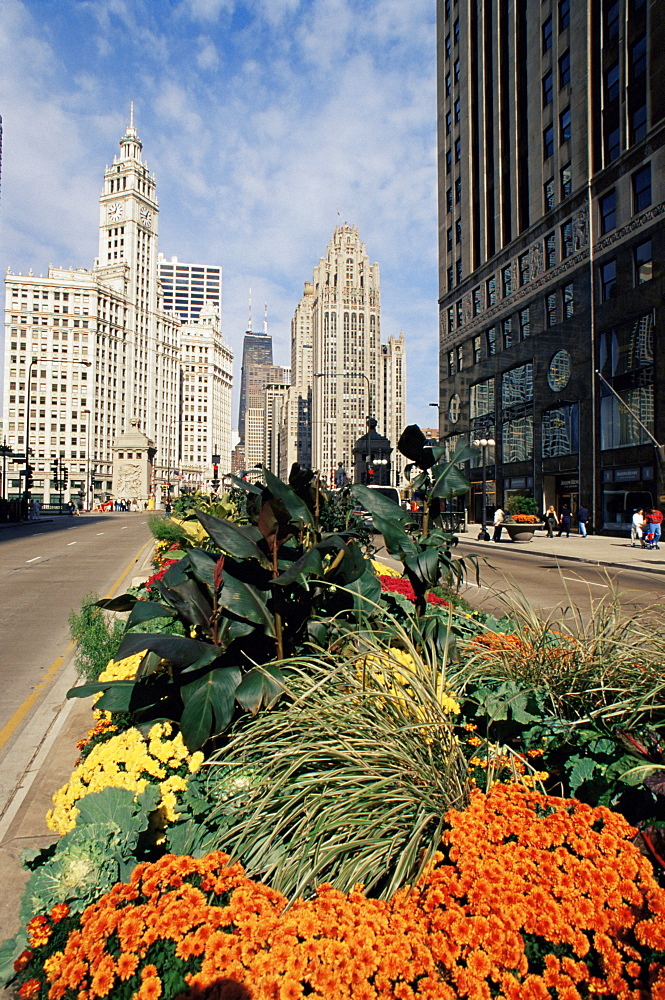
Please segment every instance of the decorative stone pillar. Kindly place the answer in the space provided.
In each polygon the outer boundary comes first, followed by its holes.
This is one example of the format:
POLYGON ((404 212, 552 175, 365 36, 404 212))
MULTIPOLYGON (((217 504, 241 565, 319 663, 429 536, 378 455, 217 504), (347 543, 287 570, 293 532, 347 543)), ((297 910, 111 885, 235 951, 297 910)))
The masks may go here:
POLYGON ((130 429, 114 439, 113 448, 113 490, 115 498, 147 500, 153 492, 153 466, 156 449, 155 445, 139 428, 138 418, 130 418, 130 429))

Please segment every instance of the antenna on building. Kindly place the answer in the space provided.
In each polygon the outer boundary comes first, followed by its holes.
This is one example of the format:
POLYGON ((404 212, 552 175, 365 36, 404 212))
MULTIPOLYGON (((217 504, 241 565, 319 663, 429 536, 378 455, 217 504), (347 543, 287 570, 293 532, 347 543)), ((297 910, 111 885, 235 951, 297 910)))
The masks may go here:
POLYGON ((249 307, 248 326, 247 328, 248 332, 252 332, 252 300, 251 285, 249 288, 249 307))
POLYGON ((129 121, 130 128, 134 128, 134 103, 132 100, 130 103, 130 123, 129 121))
POLYGON ((265 303, 264 306, 264 334, 267 335, 268 333, 268 320, 267 307, 267 303, 265 303))

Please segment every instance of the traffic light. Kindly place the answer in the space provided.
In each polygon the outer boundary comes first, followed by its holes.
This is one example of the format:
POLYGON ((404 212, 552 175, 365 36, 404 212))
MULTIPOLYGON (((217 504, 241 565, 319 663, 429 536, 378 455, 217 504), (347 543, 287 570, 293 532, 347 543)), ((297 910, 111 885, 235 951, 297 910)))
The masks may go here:
POLYGON ((63 467, 62 478, 62 480, 65 485, 66 486, 69 480, 69 474, 68 469, 67 467, 63 467))
POLYGON ((34 486, 33 472, 34 470, 32 465, 28 464, 26 467, 26 482, 25 486, 26 490, 30 490, 34 486))
POLYGON ((213 466, 213 471, 212 488, 215 492, 218 489, 220 484, 218 470, 218 464, 214 463, 213 466))
POLYGON ((52 479, 57 481, 59 477, 59 466, 56 460, 53 465, 51 470, 52 474, 52 479))

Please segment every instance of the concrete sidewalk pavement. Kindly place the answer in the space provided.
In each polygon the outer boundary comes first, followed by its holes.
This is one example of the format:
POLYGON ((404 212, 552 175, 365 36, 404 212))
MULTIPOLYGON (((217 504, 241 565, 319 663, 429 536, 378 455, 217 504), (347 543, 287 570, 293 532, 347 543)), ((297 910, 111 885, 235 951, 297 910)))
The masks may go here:
MULTIPOLYGON (((609 568, 655 573, 665 573, 665 537, 661 549, 643 549, 638 545, 632 547, 629 536, 621 537, 589 535, 585 538, 576 533, 548 538, 545 530, 537 529, 532 540, 525 543, 512 542, 504 529, 500 543, 482 541, 478 536, 481 530, 480 525, 470 524, 467 531, 458 535, 460 547, 470 546, 476 554, 481 549, 488 554, 499 545, 512 547, 517 552, 548 557, 561 561, 573 561, 602 566, 609 568)), ((487 526, 491 538, 493 527, 487 526)))

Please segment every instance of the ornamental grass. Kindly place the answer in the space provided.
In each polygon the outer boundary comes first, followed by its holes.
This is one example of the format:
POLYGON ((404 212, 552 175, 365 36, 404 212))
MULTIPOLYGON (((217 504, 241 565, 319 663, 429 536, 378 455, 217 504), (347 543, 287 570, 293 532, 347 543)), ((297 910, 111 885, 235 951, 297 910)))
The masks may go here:
POLYGON ((370 899, 357 886, 345 893, 323 884, 311 899, 288 901, 279 891, 251 880, 220 851, 199 859, 169 855, 154 863, 138 865, 127 884, 121 882, 78 917, 68 916, 64 908, 31 922, 29 948, 16 962, 18 997, 39 1000, 143 1000, 247 997, 251 1000, 293 1000, 305 996, 330 1000, 410 1000, 416 996, 433 1000, 583 1000, 600 995, 623 1000, 664 1000, 665 988, 665 892, 656 885, 648 862, 631 842, 632 827, 609 810, 547 796, 512 785, 496 785, 488 795, 475 791, 467 809, 449 811, 442 851, 412 889, 400 889, 390 900, 370 899))
POLYGON ((490 630, 469 640, 461 647, 463 655, 460 665, 450 672, 450 680, 461 694, 472 694, 475 689, 495 687, 506 681, 514 682, 521 690, 538 692, 544 710, 557 718, 573 722, 588 719, 623 728, 665 724, 665 675, 661 666, 665 660, 665 626, 662 609, 642 609, 637 616, 625 615, 626 600, 612 592, 608 598, 591 603, 591 613, 584 615, 572 607, 566 612, 557 611, 545 620, 532 609, 525 594, 505 600, 507 617, 512 625, 510 634, 490 630))
POLYGON ((375 895, 387 897, 400 885, 414 881, 439 844, 445 814, 453 806, 464 806, 467 794, 466 765, 455 732, 457 706, 434 648, 411 646, 404 632, 395 626, 395 637, 401 637, 401 648, 379 643, 376 634, 354 635, 340 657, 295 660, 283 665, 292 702, 278 713, 262 713, 244 724, 227 746, 212 758, 208 767, 206 797, 212 804, 205 821, 208 829, 218 824, 218 832, 194 842, 199 852, 214 846, 229 852, 244 865, 249 875, 263 878, 289 896, 312 892, 318 883, 329 882, 346 891, 360 881, 375 895), (229 800, 228 787, 235 774, 251 775, 251 782, 229 800))

